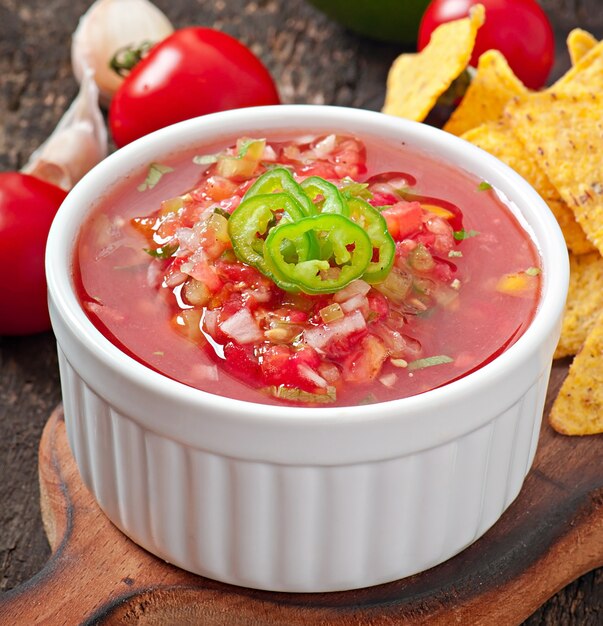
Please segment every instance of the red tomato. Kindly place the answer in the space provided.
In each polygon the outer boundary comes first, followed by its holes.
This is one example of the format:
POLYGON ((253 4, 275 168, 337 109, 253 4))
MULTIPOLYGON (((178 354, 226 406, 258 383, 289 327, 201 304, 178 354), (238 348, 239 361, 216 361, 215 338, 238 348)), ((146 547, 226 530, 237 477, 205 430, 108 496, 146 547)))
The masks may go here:
POLYGON ((547 16, 536 0, 432 0, 423 16, 419 30, 418 49, 422 50, 428 43, 433 30, 442 23, 465 17, 472 5, 483 4, 486 10, 486 21, 478 32, 477 38, 470 65, 476 66, 479 56, 488 49, 497 49, 501 51, 516 74, 525 85, 532 89, 540 89, 546 82, 554 61, 555 46, 553 29, 547 16))
POLYGON ((231 36, 210 28, 190 27, 177 31, 154 47, 150 52, 133 70, 122 84, 112 100, 109 113, 109 126, 115 142, 120 147, 146 134, 171 124, 205 114, 231 109, 280 103, 275 85, 267 69, 251 51, 231 36))
POLYGON ((48 330, 50 326, 47 304, 47 295, 44 262, 45 247, 49 228, 57 210, 67 194, 64 190, 32 176, 15 172, 0 173, 0 267, 2 271, 0 318, 0 335, 22 335, 48 330))

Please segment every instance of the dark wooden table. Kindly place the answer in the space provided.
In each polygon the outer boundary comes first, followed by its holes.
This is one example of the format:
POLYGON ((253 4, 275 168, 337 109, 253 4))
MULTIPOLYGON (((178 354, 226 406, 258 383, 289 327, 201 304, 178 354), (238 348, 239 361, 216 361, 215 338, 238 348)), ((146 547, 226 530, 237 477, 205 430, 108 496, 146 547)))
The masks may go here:
MULTIPOLYGON (((212 25, 238 37, 263 59, 276 79, 284 102, 334 104, 379 110, 383 104, 387 70, 401 47, 371 42, 347 32, 301 0, 156 0, 156 4, 166 13, 177 27, 192 24, 212 25)), ((50 554, 40 517, 37 471, 37 453, 42 427, 61 398, 54 338, 51 332, 27 337, 0 337, 0 592, 11 589, 36 574, 50 554)), ((69 41, 78 19, 90 3, 83 0, 0 0, 0 170, 18 169, 42 140, 49 134, 74 95, 77 87, 71 73, 69 41)), ((595 625, 603 623, 603 568, 587 574, 560 591, 526 621, 527 625, 595 625)), ((599 0, 543 0, 542 4, 555 26, 559 53, 551 79, 561 74, 569 64, 563 41, 571 28, 579 25, 603 39, 603 15, 599 0)))

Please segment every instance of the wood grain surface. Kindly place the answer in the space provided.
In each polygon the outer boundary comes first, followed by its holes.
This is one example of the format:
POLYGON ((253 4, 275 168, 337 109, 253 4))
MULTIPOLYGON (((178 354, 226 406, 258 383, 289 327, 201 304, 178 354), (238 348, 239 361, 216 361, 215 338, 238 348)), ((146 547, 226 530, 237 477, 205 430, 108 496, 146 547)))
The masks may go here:
MULTIPOLYGON (((269 593, 237 587, 202 578, 168 564, 135 545, 108 520, 82 482, 68 444, 61 408, 49 418, 41 439, 39 457, 42 517, 53 555, 38 575, 0 597, 0 623, 132 624, 202 624, 206 626, 292 626, 308 624, 329 624, 333 626, 385 626, 394 623, 446 626, 450 623, 509 626, 519 623, 565 584, 595 567, 603 565, 603 469, 599 463, 601 438, 583 437, 578 443, 559 435, 544 422, 534 464, 520 494, 498 522, 481 539, 449 561, 420 574, 379 586, 346 592, 322 594, 269 593)), ((565 363, 557 363, 553 370, 547 400, 547 411, 566 373, 565 363)))
MULTIPOLYGON (((389 66, 401 49, 394 45, 384 45, 355 36, 328 19, 303 0, 155 0, 176 26, 199 24, 218 27, 238 37, 260 56, 274 75, 284 102, 321 103, 377 109, 383 104, 385 80, 389 66)), ((41 521, 37 472, 37 451, 44 424, 61 398, 54 338, 50 332, 28 337, 0 337, 0 592, 15 588, 40 571, 51 554, 41 521)), ((71 74, 69 40, 80 16, 91 3, 81 0, 0 0, 0 170, 17 169, 52 130, 78 88, 71 74)), ((528 626, 561 624, 587 626, 603 623, 603 569, 596 569, 563 588, 524 622, 528 626)), ((603 39, 603 14, 599 0, 541 0, 555 27, 558 47, 557 61, 550 79, 560 76, 569 63, 564 47, 565 36, 573 26, 581 26, 603 39)), ((572 440, 567 445, 578 452, 579 440, 572 440)), ((235 606, 232 623, 237 623, 235 606)), ((558 567, 564 566, 560 555, 558 567)))

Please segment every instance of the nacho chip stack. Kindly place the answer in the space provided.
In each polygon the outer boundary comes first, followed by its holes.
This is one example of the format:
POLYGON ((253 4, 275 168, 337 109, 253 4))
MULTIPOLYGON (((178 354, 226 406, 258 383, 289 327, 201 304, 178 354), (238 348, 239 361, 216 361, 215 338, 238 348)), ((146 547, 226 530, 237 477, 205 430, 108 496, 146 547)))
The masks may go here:
MULTIPOLYGON (((445 125, 444 130, 460 136, 497 157, 514 169, 536 189, 548 205, 560 225, 570 253, 570 285, 560 341, 554 358, 576 355, 550 416, 551 426, 565 434, 590 434, 603 432, 603 44, 583 29, 574 29, 566 39, 573 67, 548 89, 538 92, 529 91, 515 75, 500 52, 491 50, 481 55, 475 74, 461 101, 445 125)), ((396 60, 389 74, 384 112, 422 122, 440 98, 466 68, 474 45, 477 31, 484 21, 483 7, 468 18, 443 25, 433 33, 431 43, 420 53, 403 55, 396 60)))

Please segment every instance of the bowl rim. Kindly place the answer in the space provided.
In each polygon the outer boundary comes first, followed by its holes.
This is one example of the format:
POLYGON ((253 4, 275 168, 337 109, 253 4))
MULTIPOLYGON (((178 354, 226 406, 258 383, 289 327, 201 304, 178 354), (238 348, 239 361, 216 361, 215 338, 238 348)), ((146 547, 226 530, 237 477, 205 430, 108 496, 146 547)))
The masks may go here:
POLYGON ((569 276, 567 249, 559 225, 541 197, 519 174, 493 156, 460 138, 428 125, 372 111, 326 105, 302 105, 261 106, 216 113, 178 123, 145 136, 111 154, 83 177, 68 195, 57 213, 50 230, 46 253, 46 265, 49 299, 80 342, 120 376, 177 402, 183 401, 204 410, 211 409, 238 420, 285 424, 300 421, 336 425, 373 420, 403 419, 406 415, 440 408, 471 393, 471 389, 501 380, 540 348, 558 325, 565 301, 569 276), (125 354, 98 331, 79 305, 71 281, 73 243, 80 224, 90 211, 81 212, 80 207, 93 203, 96 191, 104 186, 102 181, 123 179, 126 173, 152 161, 155 156, 180 150, 199 142, 210 143, 212 137, 244 132, 244 128, 313 130, 349 126, 348 132, 366 136, 392 133, 404 136, 405 143, 417 142, 428 155, 434 146, 447 154, 443 159, 490 182, 508 197, 515 213, 536 246, 544 266, 542 293, 534 318, 526 330, 512 346, 488 364, 462 378, 438 388, 413 396, 374 404, 340 407, 301 407, 263 404, 220 396, 191 387, 154 371, 125 354), (543 233, 537 239, 535 231, 543 233))

